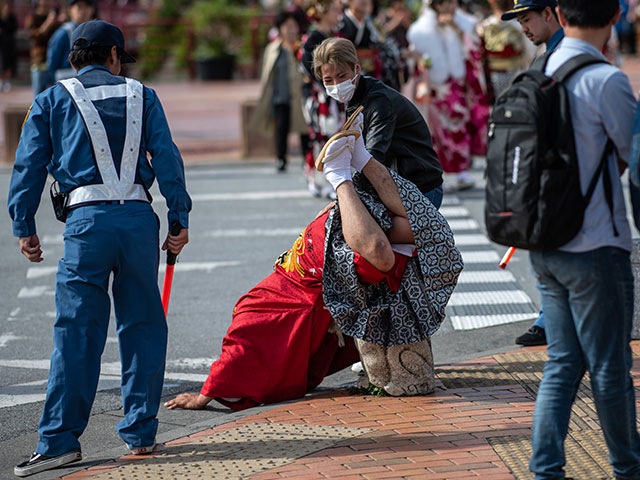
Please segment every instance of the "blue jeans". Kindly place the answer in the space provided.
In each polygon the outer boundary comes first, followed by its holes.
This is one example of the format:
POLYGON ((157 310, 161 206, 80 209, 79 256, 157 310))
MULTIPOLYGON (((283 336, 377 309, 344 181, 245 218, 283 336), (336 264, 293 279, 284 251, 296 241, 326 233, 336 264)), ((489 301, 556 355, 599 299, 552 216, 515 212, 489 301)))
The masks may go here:
POLYGON ((565 464, 564 441, 567 434, 572 404, 585 371, 589 370, 595 404, 616 477, 622 479, 640 478, 640 439, 636 426, 635 396, 630 371, 632 360, 630 345, 633 309, 633 281, 629 253, 618 248, 606 247, 587 252, 573 253, 559 251, 531 252, 530 258, 537 279, 546 318, 546 331, 549 359, 545 365, 543 379, 540 385, 534 411, 532 440, 533 452, 529 467, 536 475, 536 479, 565 479, 563 468, 565 464))
POLYGON ((36 68, 32 68, 31 73, 31 77, 32 89, 34 97, 45 90, 52 85, 50 74, 48 70, 41 70, 36 68))
POLYGON ((425 195, 438 210, 442 204, 443 196, 443 189, 442 185, 441 185, 425 193, 425 195))

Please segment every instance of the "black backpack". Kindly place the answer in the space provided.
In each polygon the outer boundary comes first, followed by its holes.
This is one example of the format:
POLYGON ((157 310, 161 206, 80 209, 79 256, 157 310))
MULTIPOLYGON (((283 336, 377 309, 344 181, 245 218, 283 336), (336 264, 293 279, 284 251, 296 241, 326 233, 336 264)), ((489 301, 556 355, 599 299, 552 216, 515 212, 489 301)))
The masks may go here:
POLYGON ((602 59, 586 54, 573 57, 565 63, 549 78, 543 73, 550 53, 535 61, 531 69, 517 76, 510 88, 497 98, 490 117, 487 157, 485 219, 488 236, 493 241, 503 245, 532 250, 552 250, 565 244, 576 236, 583 224, 584 212, 590 200, 600 175, 604 171, 605 195, 613 216, 613 202, 607 160, 614 147, 613 142, 608 141, 600 163, 591 181, 586 196, 581 193, 578 162, 567 92, 563 83, 575 72, 588 65, 607 62, 602 59))

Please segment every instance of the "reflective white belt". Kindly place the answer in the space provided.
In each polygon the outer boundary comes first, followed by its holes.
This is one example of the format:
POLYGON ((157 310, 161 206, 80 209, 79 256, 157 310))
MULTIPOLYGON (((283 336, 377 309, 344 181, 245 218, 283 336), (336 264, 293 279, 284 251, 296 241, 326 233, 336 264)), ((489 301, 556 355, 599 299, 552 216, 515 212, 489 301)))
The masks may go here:
POLYGON ((77 187, 69 193, 68 207, 88 202, 137 200, 149 202, 144 186, 134 183, 137 168, 142 131, 143 101, 143 85, 134 79, 126 79, 126 89, 116 86, 102 86, 86 89, 77 78, 59 81, 73 99, 85 123, 92 145, 97 167, 104 183, 77 187), (98 112, 91 99, 106 99, 126 96, 126 132, 119 177, 116 171, 106 131, 98 112))

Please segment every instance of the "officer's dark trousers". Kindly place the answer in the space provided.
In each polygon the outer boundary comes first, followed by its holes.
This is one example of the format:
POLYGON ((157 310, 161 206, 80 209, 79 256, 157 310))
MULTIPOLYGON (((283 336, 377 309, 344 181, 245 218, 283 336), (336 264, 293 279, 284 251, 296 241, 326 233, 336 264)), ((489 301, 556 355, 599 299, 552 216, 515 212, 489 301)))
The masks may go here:
POLYGON ((56 300, 57 317, 53 333, 54 350, 52 354, 46 400, 39 430, 40 437, 36 452, 45 455, 58 455, 80 446, 78 439, 86 427, 99 380, 101 355, 105 345, 110 314, 109 279, 113 273, 112 289, 122 368, 121 386, 124 418, 116 427, 124 442, 133 447, 148 446, 154 443, 157 426, 156 416, 162 392, 167 340, 167 327, 157 282, 159 255, 159 223, 149 204, 138 202, 128 202, 124 204, 79 207, 71 211, 66 223, 64 256, 59 263, 56 287, 56 300))

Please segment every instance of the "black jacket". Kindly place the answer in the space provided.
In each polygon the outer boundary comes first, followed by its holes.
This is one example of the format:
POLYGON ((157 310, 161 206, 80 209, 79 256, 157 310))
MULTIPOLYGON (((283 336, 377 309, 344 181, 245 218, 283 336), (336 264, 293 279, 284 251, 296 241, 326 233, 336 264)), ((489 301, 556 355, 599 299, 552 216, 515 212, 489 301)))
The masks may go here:
POLYGON ((367 150, 377 160, 412 182, 424 193, 428 192, 442 184, 442 169, 437 155, 433 147, 431 135, 423 116, 409 100, 401 94, 378 80, 365 76, 360 76, 358 87, 347 107, 347 116, 351 115, 359 105, 363 106, 364 123, 363 130, 367 150))

